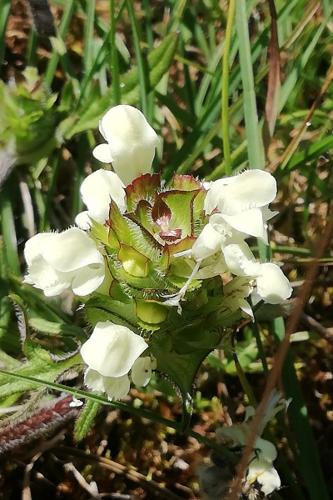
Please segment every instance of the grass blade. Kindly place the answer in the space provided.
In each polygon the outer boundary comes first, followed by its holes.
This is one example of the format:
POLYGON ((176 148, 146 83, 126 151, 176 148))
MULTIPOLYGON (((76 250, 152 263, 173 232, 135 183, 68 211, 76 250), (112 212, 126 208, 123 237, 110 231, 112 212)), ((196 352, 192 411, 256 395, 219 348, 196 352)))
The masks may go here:
POLYGON ((134 5, 132 0, 127 0, 127 7, 132 27, 133 41, 136 58, 137 62, 138 72, 138 77, 140 93, 141 108, 143 113, 146 114, 147 112, 148 106, 147 91, 148 87, 147 80, 147 76, 149 72, 147 65, 140 46, 140 32, 134 9, 134 5))
POLYGON ((235 0, 230 0, 229 5, 226 32, 223 56, 222 79, 222 134, 225 171, 226 175, 231 175, 231 160, 230 153, 229 130, 230 126, 229 119, 229 56, 233 24, 235 11, 235 0))
POLYGON ((113 104, 116 105, 121 103, 121 89, 120 84, 119 69, 118 54, 116 44, 116 25, 115 4, 115 0, 110 0, 110 37, 111 69, 112 82, 113 96, 113 104))
POLYGON ((250 168, 264 168, 264 157, 262 143, 259 132, 259 128, 255 93, 250 44, 246 6, 246 0, 238 0, 236 6, 236 25, 239 42, 239 54, 243 87, 244 103, 244 112, 248 149, 248 155, 250 168))
MULTIPOLYGON (((75 10, 75 0, 69 0, 65 4, 65 8, 60 25, 59 30, 59 35, 63 40, 68 30, 75 10)), ((45 84, 49 87, 51 87, 60 57, 58 53, 54 51, 48 64, 44 78, 45 84)))
POLYGON ((9 0, 1 0, 0 3, 0 41, 1 39, 0 48, 0 67, 2 67, 4 61, 5 49, 5 35, 7 24, 8 19, 11 6, 11 1, 9 0))

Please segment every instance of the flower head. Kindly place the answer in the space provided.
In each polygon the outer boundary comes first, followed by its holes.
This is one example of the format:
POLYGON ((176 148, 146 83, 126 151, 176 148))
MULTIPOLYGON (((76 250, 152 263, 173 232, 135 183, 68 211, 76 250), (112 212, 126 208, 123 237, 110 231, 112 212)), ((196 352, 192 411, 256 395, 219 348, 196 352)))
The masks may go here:
POLYGON ((76 295, 83 296, 90 294, 102 284, 105 274, 104 259, 91 238, 83 230, 76 228, 70 228, 60 233, 41 233, 34 236, 26 242, 24 253, 28 268, 28 272, 25 278, 25 282, 43 290, 46 296, 57 296, 67 289, 71 289, 76 295))
POLYGON ((130 183, 137 177, 143 174, 151 171, 151 167, 158 141, 158 137, 141 112, 134 107, 127 105, 118 105, 108 110, 101 120, 99 129, 106 142, 97 146, 93 152, 95 158, 105 163, 112 163, 113 168, 120 178, 126 185, 130 183))

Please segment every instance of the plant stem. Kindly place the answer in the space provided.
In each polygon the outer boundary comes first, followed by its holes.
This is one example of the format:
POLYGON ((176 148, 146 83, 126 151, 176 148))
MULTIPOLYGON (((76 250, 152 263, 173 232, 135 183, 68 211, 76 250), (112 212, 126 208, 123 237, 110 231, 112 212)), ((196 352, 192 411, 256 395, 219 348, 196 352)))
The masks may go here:
POLYGON ((30 381, 34 384, 49 388, 50 389, 67 393, 72 395, 77 398, 82 398, 99 403, 103 405, 108 405, 116 409, 128 412, 139 417, 147 419, 173 429, 180 433, 194 437, 197 441, 214 450, 221 455, 231 457, 234 455, 225 447, 220 446, 217 442, 190 429, 182 429, 182 423, 167 419, 156 413, 146 409, 138 408, 128 404, 120 402, 110 401, 102 396, 90 393, 61 384, 46 381, 33 377, 0 369, 0 373, 10 376, 14 378, 23 380, 30 381))

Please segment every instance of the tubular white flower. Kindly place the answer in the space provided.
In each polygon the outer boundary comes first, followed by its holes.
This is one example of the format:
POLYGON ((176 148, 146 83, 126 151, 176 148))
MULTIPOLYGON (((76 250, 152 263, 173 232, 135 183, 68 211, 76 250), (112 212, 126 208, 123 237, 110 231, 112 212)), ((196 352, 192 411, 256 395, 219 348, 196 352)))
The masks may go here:
POLYGON ((270 494, 281 487, 281 481, 279 475, 277 471, 270 461, 262 460, 254 458, 249 465, 245 483, 244 487, 247 489, 257 482, 260 486, 261 491, 265 496, 270 494))
POLYGON ((84 361, 88 366, 85 373, 85 383, 88 387, 96 392, 105 392, 109 399, 120 399, 127 395, 130 387, 129 372, 141 354, 145 351, 148 346, 143 338, 133 332, 125 326, 117 325, 109 321, 97 323, 90 338, 85 342, 81 348, 81 355, 84 361))
POLYGON ((221 213, 228 224, 235 229, 247 235, 255 236, 267 241, 267 221, 276 214, 267 209, 268 204, 275 198, 277 191, 276 182, 274 178, 270 173, 260 170, 253 169, 242 173, 236 176, 218 180, 210 184, 206 197, 204 207, 207 214, 211 214, 216 208, 221 213))
POLYGON ((105 274, 104 260, 92 239, 83 231, 77 228, 71 228, 60 233, 41 233, 34 236, 26 242, 24 253, 28 268, 28 272, 25 278, 25 282, 43 290, 46 296, 57 296, 67 289, 71 289, 76 295, 83 296, 90 294, 102 284, 105 274))
POLYGON ((87 207, 87 211, 79 213, 75 220, 76 224, 82 229, 88 230, 90 226, 90 218, 103 224, 109 215, 109 210, 111 199, 115 202, 122 213, 126 210, 126 195, 123 184, 118 175, 113 172, 101 169, 87 176, 81 185, 80 190, 82 200, 87 207))
MULTIPOLYGON (((243 488, 243 492, 246 496, 250 496, 252 487, 255 486, 256 492, 259 488, 263 494, 268 495, 281 486, 281 481, 278 472, 273 466, 273 462, 277 457, 277 450, 273 443, 262 438, 258 435, 256 438, 252 455, 249 461, 247 473, 243 488)), ((217 429, 216 434, 225 441, 228 441, 245 446, 247 443, 251 434, 251 425, 248 421, 254 417, 255 411, 253 407, 246 407, 246 417, 243 423, 217 429)), ((259 430, 260 435, 264 430, 265 425, 281 410, 287 408, 290 401, 283 400, 280 394, 274 390, 271 395, 264 418, 259 430)))
POLYGON ((143 174, 151 171, 151 167, 158 141, 157 135, 144 116, 137 108, 127 105, 119 105, 110 109, 103 117, 100 122, 100 131, 107 143, 98 145, 93 151, 93 155, 100 161, 107 163, 111 162, 115 171, 126 185, 139 176, 143 174))
POLYGON ((262 300, 263 299, 266 303, 274 304, 278 304, 289 298, 292 293, 292 288, 289 281, 282 271, 279 266, 273 263, 264 263, 260 265, 260 269, 259 274, 256 279, 256 292, 262 300))
POLYGON ((120 377, 125 375, 129 372, 137 358, 145 351, 148 346, 142 337, 136 334, 126 327, 114 324, 109 321, 97 323, 90 338, 85 342, 81 348, 81 355, 86 364, 92 369, 106 377, 120 377))

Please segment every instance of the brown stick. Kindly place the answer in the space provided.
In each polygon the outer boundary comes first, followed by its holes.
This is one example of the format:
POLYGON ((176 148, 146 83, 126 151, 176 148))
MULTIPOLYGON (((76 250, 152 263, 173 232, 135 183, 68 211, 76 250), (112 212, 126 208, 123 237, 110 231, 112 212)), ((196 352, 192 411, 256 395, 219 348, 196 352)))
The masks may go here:
POLYGON ((169 490, 159 483, 153 480, 148 480, 144 475, 140 473, 133 467, 129 468, 119 463, 106 458, 91 454, 87 455, 84 451, 66 446, 59 446, 53 452, 74 456, 91 463, 97 463, 101 466, 115 473, 125 475, 130 480, 136 483, 140 483, 140 484, 156 494, 158 491, 158 495, 162 498, 173 500, 180 500, 180 497, 169 490))

